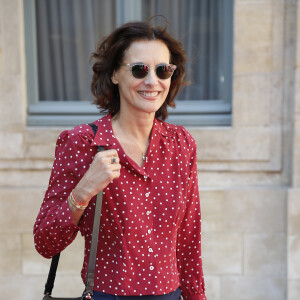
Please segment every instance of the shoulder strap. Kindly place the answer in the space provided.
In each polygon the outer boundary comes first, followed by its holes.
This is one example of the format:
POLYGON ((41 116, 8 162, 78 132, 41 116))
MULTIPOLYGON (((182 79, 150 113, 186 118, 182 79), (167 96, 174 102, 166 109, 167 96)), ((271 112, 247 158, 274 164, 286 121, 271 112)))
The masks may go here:
MULTIPOLYGON (((98 244, 98 241, 100 224, 102 205, 103 195, 102 191, 97 194, 97 196, 94 216, 93 227, 91 243, 90 253, 87 271, 86 282, 86 286, 84 294, 86 295, 88 294, 92 295, 93 293, 94 281, 95 267, 98 244)), ((95 136, 97 131, 97 127, 94 123, 90 123, 92 124, 89 124, 92 128, 94 132, 95 136)), ((98 152, 105 150, 106 149, 102 146, 98 146, 98 152)))
MULTIPOLYGON (((89 125, 92 129, 94 133, 94 136, 96 136, 96 135, 98 128, 96 124, 92 123, 89 124, 89 125)), ((104 146, 99 146, 98 144, 97 148, 98 152, 105 150, 104 146)))
MULTIPOLYGON (((93 295, 94 280, 95 266, 97 251, 99 231, 100 225, 100 221, 102 206, 102 199, 103 195, 102 191, 97 194, 97 197, 95 210, 91 244, 90 253, 87 272, 85 287, 84 295, 93 295)), ((50 269, 48 275, 47 281, 45 287, 44 295, 51 295, 54 285, 58 263, 59 263, 60 253, 59 253, 53 257, 51 263, 50 269)), ((94 123, 90 123, 90 125, 93 130, 95 136, 98 128, 94 123)), ((97 151, 102 151, 106 149, 102 146, 98 146, 97 151)))

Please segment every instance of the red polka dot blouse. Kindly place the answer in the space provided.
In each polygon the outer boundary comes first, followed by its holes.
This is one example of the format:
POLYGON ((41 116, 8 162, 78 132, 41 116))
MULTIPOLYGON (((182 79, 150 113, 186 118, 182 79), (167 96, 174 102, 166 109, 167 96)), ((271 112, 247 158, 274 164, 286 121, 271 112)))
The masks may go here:
POLYGON ((69 194, 86 172, 96 153, 96 145, 103 145, 107 149, 116 149, 120 158, 121 167, 121 176, 112 182, 104 189, 99 240, 95 270, 95 290, 116 295, 158 295, 170 293, 180 287, 184 298, 190 300, 206 300, 201 255, 201 220, 197 173, 196 143, 189 133, 181 126, 172 125, 155 119, 146 158, 141 169, 124 151, 114 135, 111 124, 111 116, 108 115, 94 122, 98 127, 96 137, 88 124, 78 126, 71 130, 63 131, 58 138, 55 153, 55 157, 48 188, 34 227, 34 238, 37 251, 46 258, 50 258, 68 246, 74 239, 79 230, 85 238, 85 253, 82 274, 84 282, 87 268, 96 196, 91 200, 82 217, 79 226, 74 225, 67 200, 69 194))

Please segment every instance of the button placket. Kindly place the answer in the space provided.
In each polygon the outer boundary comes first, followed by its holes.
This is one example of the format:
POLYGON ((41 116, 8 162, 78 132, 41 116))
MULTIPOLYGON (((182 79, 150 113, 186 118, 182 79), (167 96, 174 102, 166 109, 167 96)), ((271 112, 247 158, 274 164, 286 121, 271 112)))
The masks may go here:
MULTIPOLYGON (((147 239, 149 243, 148 246, 149 269, 151 271, 153 271, 155 268, 152 263, 155 256, 154 251, 153 244, 152 246, 153 241, 151 237, 152 231, 152 223, 151 219, 152 215, 153 204, 152 200, 150 196, 151 192, 150 193, 148 186, 144 194, 145 204, 145 213, 147 217, 148 223, 146 228, 146 234, 148 237, 147 239)), ((144 176, 145 181, 147 180, 147 176, 144 176)))

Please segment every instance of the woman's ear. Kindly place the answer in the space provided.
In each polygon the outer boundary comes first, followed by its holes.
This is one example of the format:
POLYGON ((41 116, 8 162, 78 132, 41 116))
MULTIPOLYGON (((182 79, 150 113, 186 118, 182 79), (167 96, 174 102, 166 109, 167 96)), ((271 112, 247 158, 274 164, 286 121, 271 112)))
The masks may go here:
POLYGON ((118 84, 118 80, 117 80, 115 72, 113 72, 113 74, 111 78, 112 82, 117 85, 118 84))

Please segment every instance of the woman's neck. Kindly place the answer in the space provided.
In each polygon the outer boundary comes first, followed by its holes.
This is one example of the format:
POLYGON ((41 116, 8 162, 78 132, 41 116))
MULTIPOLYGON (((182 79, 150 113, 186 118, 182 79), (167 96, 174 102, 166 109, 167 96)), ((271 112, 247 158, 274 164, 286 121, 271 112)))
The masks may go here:
POLYGON ((120 114, 112 118, 112 127, 115 135, 122 147, 126 154, 133 160, 141 167, 142 167, 146 159, 146 155, 149 144, 150 137, 154 119, 154 117, 150 118, 139 118, 135 117, 129 118, 121 114, 120 114))
POLYGON ((148 115, 142 116, 144 117, 134 116, 129 116, 120 113, 112 119, 112 124, 113 122, 114 127, 119 127, 119 128, 127 137, 137 141, 137 142, 144 143, 149 140, 153 124, 154 118, 154 116, 148 115))

